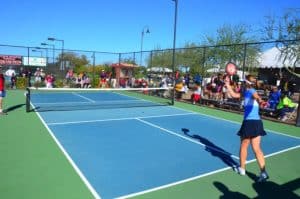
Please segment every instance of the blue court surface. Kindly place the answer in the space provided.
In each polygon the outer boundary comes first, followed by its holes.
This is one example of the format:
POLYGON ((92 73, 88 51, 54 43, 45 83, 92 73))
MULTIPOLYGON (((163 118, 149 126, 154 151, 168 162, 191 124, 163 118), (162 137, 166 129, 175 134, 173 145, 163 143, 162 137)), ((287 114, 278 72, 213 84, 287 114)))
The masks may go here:
MULTIPOLYGON (((57 143, 90 189, 94 194, 96 198, 124 198, 129 195, 162 188, 183 182, 236 166, 238 163, 239 139, 236 133, 239 129, 240 124, 180 109, 170 106, 150 106, 146 107, 118 108, 70 111, 51 111, 38 113, 57 143)), ((262 140, 262 144, 265 155, 271 155, 300 145, 300 139, 274 132, 269 132, 262 140)), ((83 97, 78 97, 79 102, 94 100, 90 94, 83 97)), ((249 162, 255 158, 251 151, 248 156, 249 162)), ((33 106, 36 102, 36 98, 32 98, 33 106)), ((66 100, 76 97, 62 97, 66 100)), ((63 102, 60 97, 57 101, 63 102)))

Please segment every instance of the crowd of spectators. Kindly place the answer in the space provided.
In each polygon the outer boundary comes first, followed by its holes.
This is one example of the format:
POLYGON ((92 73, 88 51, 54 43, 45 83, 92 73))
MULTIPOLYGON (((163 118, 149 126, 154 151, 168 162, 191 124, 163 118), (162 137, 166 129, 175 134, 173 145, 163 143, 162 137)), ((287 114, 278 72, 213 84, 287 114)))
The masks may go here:
MULTIPOLYGON (((98 88, 115 88, 118 86, 122 88, 138 88, 157 87, 166 88, 171 87, 175 81, 175 97, 178 101, 184 98, 194 104, 200 103, 214 106, 231 105, 242 109, 243 99, 232 98, 227 92, 224 79, 227 75, 222 73, 214 74, 209 78, 202 78, 200 74, 190 75, 189 73, 181 74, 178 70, 173 77, 171 73, 163 75, 158 79, 149 78, 137 78, 133 77, 129 78, 120 78, 118 83, 115 78, 113 78, 111 73, 104 70, 102 70, 99 74, 98 88)), ((290 82, 288 78, 283 77, 279 80, 273 81, 275 85, 268 85, 263 82, 258 80, 256 84, 256 89, 264 101, 260 106, 261 112, 284 121, 288 120, 291 112, 295 112, 297 104, 293 102, 292 98, 295 92, 295 87, 294 83, 290 82)), ((9 80, 11 89, 15 89, 17 80, 19 77, 26 78, 29 86, 34 82, 34 86, 44 86, 48 88, 54 87, 56 79, 52 73, 47 73, 41 68, 36 68, 35 72, 33 73, 28 69, 19 68, 18 74, 11 66, 5 73, 6 78, 9 80)), ((67 85, 71 85, 77 88, 92 88, 90 77, 84 72, 76 74, 72 69, 69 69, 66 74, 65 79, 67 85)), ((234 91, 238 93, 243 92, 243 80, 240 80, 239 77, 233 76, 231 79, 231 85, 234 91)))
POLYGON ((18 79, 22 78, 24 79, 25 78, 27 83, 26 87, 27 86, 31 87, 33 85, 37 87, 39 87, 44 86, 48 88, 52 88, 54 86, 55 78, 53 74, 51 73, 48 74, 43 71, 45 70, 38 68, 37 67, 33 74, 31 70, 32 69, 26 69, 20 68, 20 69, 17 73, 17 71, 11 67, 10 67, 6 70, 5 75, 7 80, 9 80, 10 88, 12 89, 16 89, 18 79))
MULTIPOLYGON (((219 74, 214 74, 209 78, 203 79, 197 75, 193 78, 188 74, 180 75, 177 76, 175 88, 176 92, 176 98, 180 100, 182 99, 183 94, 188 94, 185 99, 190 101, 194 104, 199 103, 203 103, 207 105, 214 106, 234 108, 236 107, 239 111, 243 109, 243 99, 239 99, 233 98, 228 94, 224 81, 226 74, 218 73, 219 74)), ((260 105, 261 113, 278 119, 284 121, 291 119, 294 119, 293 114, 296 110, 297 104, 293 102, 292 98, 295 92, 292 88, 291 83, 284 78, 282 78, 280 82, 279 86, 271 85, 267 85, 262 82, 258 80, 255 86, 258 92, 265 101, 260 105)), ((231 85, 234 91, 239 93, 243 92, 243 86, 244 82, 237 77, 231 77, 231 85)))

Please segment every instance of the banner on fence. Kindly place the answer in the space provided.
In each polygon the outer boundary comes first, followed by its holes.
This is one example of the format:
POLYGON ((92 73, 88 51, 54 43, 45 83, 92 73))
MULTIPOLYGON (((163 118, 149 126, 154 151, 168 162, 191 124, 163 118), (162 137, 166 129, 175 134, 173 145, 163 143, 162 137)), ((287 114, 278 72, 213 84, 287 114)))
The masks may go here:
POLYGON ((29 57, 29 60, 28 57, 23 57, 23 65, 26 66, 33 66, 46 67, 47 65, 47 60, 46 58, 36 57, 29 57))

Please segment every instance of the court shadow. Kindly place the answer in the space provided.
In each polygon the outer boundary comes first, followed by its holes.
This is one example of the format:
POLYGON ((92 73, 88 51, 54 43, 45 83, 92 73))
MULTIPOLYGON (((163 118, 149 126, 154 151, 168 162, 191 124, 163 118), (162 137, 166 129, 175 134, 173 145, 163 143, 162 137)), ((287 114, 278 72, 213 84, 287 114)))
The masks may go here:
POLYGON ((187 136, 193 139, 195 139, 197 140, 204 145, 205 145, 205 150, 211 153, 211 155, 212 155, 219 158, 221 160, 227 165, 231 167, 232 167, 233 171, 234 169, 235 171, 239 164, 231 157, 231 154, 220 147, 219 147, 207 139, 196 134, 192 135, 193 134, 189 134, 190 130, 186 128, 182 128, 182 132, 187 136))
POLYGON ((215 182, 213 183, 216 188, 221 192, 222 192, 223 195, 222 195, 218 198, 223 199, 248 199, 250 198, 245 195, 239 192, 235 192, 230 190, 229 189, 227 186, 220 182, 215 182))
POLYGON ((298 195, 293 192, 294 191, 300 188, 300 178, 291 181, 281 185, 271 181, 262 182, 260 183, 256 182, 257 178, 258 177, 254 174, 250 172, 246 172, 246 173, 254 182, 252 185, 254 189, 257 193, 257 197, 254 198, 256 199, 275 198, 295 199, 300 197, 298 195))
POLYGON ((15 110, 23 107, 24 106, 26 105, 24 104, 17 104, 19 105, 15 105, 7 108, 5 110, 6 113, 11 112, 15 110))

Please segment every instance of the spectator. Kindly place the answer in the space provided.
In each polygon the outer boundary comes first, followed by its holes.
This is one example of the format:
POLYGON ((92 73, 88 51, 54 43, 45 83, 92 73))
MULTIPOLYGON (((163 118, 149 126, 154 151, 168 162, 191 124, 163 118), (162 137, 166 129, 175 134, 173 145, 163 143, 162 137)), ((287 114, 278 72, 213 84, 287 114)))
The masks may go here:
POLYGON ((112 88, 116 88, 117 84, 117 82, 116 78, 111 78, 110 80, 110 84, 112 88))
POLYGON ((198 74, 195 75, 193 80, 195 84, 200 85, 201 85, 202 79, 202 77, 198 74))
POLYGON ((120 78, 119 81, 119 86, 122 88, 126 88, 126 79, 124 78, 120 78))
POLYGON ((48 74, 45 79, 46 87, 47 88, 53 88, 53 84, 55 80, 53 75, 52 74, 48 74))
POLYGON ((179 80, 180 76, 180 72, 177 70, 175 73, 175 81, 179 80))
POLYGON ((280 100, 278 106, 277 104, 277 109, 279 113, 279 118, 282 121, 286 121, 288 119, 287 114, 293 112, 295 110, 296 106, 288 96, 288 93, 284 92, 283 92, 280 97, 280 100))
POLYGON ((10 79, 11 86, 10 84, 11 88, 12 89, 16 89, 16 83, 17 79, 15 73, 12 73, 12 75, 10 79))
POLYGON ((90 78, 87 76, 86 76, 83 81, 84 83, 83 84, 83 88, 91 88, 90 82, 90 78))
POLYGON ((219 99, 219 93, 218 88, 216 83, 212 83, 211 86, 211 93, 210 98, 214 99, 215 100, 219 99))
POLYGON ((17 74, 16 73, 14 69, 11 68, 13 67, 9 67, 9 69, 5 72, 5 76, 10 77, 8 78, 12 77, 13 74, 17 74))
POLYGON ((72 69, 69 69, 66 75, 66 77, 67 83, 71 83, 74 77, 74 73, 72 69))
POLYGON ((195 89, 194 87, 194 91, 191 97, 192 99, 192 103, 195 104, 200 101, 201 97, 201 86, 196 84, 195 89))
POLYGON ((177 82, 175 86, 176 97, 177 99, 181 99, 182 97, 182 96, 184 89, 184 83, 181 79, 181 81, 177 82))
POLYGON ((35 83, 40 83, 41 81, 41 72, 39 68, 37 68, 35 73, 34 74, 35 79, 35 83))
POLYGON ((185 84, 187 87, 187 88, 191 87, 189 86, 190 82, 190 78, 191 80, 190 75, 188 72, 187 75, 186 73, 184 77, 185 83, 185 84))
POLYGON ((0 115, 6 115, 6 114, 3 110, 3 99, 6 95, 5 88, 5 80, 4 76, 2 72, 2 68, 0 65, 0 115))
POLYGON ((222 89, 224 84, 223 77, 223 76, 220 72, 217 77, 217 78, 214 79, 213 83, 215 83, 217 88, 217 98, 220 99, 221 97, 222 89))
POLYGON ((276 107, 278 104, 280 100, 281 93, 276 86, 273 86, 271 91, 269 95, 267 108, 274 109, 276 109, 276 107))
POLYGON ((204 96, 206 96, 209 100, 211 98, 212 92, 212 84, 210 83, 208 83, 204 85, 204 96))
POLYGON ((28 82, 28 86, 31 87, 31 81, 32 73, 30 69, 29 68, 26 72, 25 70, 25 77, 26 77, 28 82))
POLYGON ((42 68, 40 71, 41 81, 44 82, 46 74, 45 73, 42 68))
POLYGON ((76 88, 82 88, 83 82, 82 84, 83 81, 81 77, 81 75, 79 75, 75 77, 76 88))
POLYGON ((99 82, 98 86, 99 88, 102 87, 102 88, 106 87, 106 81, 107 75, 105 71, 103 69, 100 74, 99 82))

